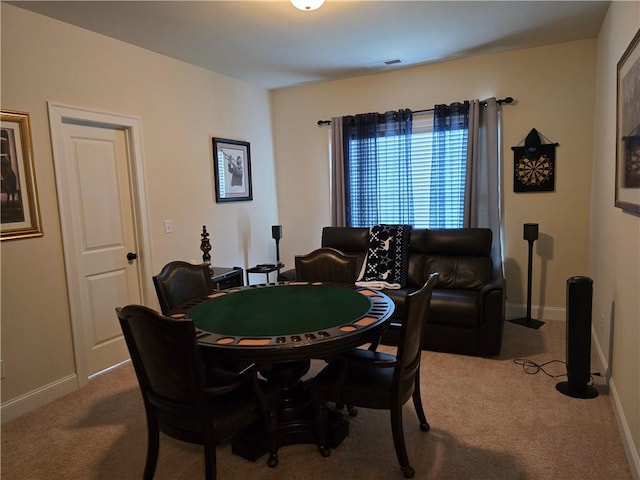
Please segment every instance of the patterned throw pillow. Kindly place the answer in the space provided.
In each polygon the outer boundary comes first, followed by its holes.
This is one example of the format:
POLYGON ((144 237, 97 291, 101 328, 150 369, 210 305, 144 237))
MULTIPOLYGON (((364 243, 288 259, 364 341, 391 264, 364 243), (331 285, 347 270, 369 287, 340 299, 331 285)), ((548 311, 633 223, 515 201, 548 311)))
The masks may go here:
POLYGON ((379 224, 371 227, 369 234, 369 245, 366 259, 356 285, 379 289, 384 288, 397 289, 405 287, 407 283, 408 273, 409 243, 412 226, 408 225, 393 225, 379 224))

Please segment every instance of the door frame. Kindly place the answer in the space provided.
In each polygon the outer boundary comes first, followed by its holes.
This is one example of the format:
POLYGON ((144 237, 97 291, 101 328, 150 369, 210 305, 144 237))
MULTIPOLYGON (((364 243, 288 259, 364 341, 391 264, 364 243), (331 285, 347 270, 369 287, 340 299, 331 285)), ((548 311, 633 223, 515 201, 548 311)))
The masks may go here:
POLYGON ((136 117, 47 102, 50 126, 54 165, 56 176, 56 186, 62 236, 67 288, 71 321, 78 388, 87 384, 89 380, 88 354, 85 350, 85 329, 81 317, 81 307, 79 294, 78 275, 79 270, 76 260, 77 249, 74 241, 73 226, 70 219, 70 194, 64 186, 64 179, 69 177, 66 172, 68 165, 65 153, 65 142, 64 124, 69 122, 84 125, 124 130, 127 147, 128 174, 130 179, 137 258, 137 264, 142 304, 146 305, 152 293, 150 280, 152 276, 150 231, 141 135, 141 120, 136 117))

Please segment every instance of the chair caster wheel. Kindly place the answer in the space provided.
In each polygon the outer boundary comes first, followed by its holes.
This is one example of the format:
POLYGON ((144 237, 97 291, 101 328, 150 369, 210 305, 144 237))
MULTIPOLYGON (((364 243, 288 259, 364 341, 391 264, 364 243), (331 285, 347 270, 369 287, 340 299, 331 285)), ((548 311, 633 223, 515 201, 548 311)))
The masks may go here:
POLYGON ((331 451, 330 447, 324 446, 319 446, 318 449, 322 457, 326 457, 325 458, 330 456, 331 451))
POLYGON ((347 408, 350 416, 353 417, 357 416, 358 412, 357 408, 348 406, 347 408))
POLYGON ((270 455, 267 461, 267 465, 271 468, 275 468, 278 464, 278 459, 277 454, 270 454, 270 455))
POLYGON ((426 432, 430 430, 430 425, 427 423, 422 423, 424 424, 420 424, 420 429, 425 432, 426 432))
POLYGON ((402 470, 403 473, 405 478, 413 478, 415 474, 415 470, 410 466, 406 466, 408 467, 403 467, 402 470))

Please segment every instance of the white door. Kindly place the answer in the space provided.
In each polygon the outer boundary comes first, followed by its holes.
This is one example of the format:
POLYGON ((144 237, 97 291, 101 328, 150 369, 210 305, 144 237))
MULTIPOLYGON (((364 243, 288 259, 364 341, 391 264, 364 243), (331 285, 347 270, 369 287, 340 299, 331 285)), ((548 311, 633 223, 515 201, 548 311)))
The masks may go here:
POLYGON ((55 127, 52 118, 52 132, 65 255, 77 368, 79 385, 84 384, 91 375, 126 360, 129 356, 115 312, 116 307, 133 303, 143 304, 144 274, 140 259, 143 242, 139 241, 135 221, 136 217, 135 184, 132 180, 132 153, 129 130, 118 125, 81 121, 60 116, 55 127))

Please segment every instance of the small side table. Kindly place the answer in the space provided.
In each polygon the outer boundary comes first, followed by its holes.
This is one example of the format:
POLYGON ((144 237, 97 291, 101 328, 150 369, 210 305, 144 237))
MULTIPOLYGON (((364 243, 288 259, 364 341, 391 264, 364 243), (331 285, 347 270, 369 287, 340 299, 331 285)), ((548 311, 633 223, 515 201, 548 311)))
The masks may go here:
POLYGON ((212 281, 216 290, 221 290, 236 287, 240 287, 244 285, 243 278, 243 269, 239 267, 220 267, 212 266, 213 273, 212 276, 212 281))
POLYGON ((246 272, 247 281, 247 285, 250 285, 250 274, 266 274, 266 283, 269 283, 269 274, 276 271, 279 271, 284 265, 280 263, 280 266, 274 265, 259 265, 247 269, 246 272))

